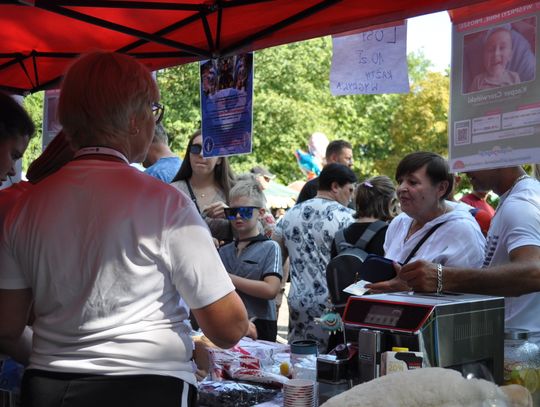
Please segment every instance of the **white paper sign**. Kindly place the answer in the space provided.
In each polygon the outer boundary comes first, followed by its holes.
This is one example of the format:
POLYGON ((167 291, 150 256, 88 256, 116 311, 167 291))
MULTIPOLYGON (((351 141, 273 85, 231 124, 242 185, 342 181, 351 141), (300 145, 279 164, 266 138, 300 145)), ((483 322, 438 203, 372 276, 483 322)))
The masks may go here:
POLYGON ((333 53, 330 77, 330 87, 332 95, 403 93, 409 92, 408 68, 406 54, 406 22, 394 26, 375 29, 347 36, 333 36, 333 53))

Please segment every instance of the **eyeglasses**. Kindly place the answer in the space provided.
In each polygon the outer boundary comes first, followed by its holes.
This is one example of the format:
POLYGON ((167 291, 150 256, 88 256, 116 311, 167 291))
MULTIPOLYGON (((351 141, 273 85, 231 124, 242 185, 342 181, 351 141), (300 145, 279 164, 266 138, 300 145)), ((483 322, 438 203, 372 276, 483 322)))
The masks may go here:
POLYGON ((224 208, 225 217, 229 220, 236 220, 238 213, 242 219, 247 220, 251 219, 253 215, 253 210, 255 209, 259 209, 258 207, 252 206, 246 206, 242 207, 236 207, 224 208))
POLYGON ((192 144, 190 147, 189 152, 192 154, 198 155, 199 154, 202 152, 202 145, 198 144, 192 144))
POLYGON ((156 124, 160 123, 163 117, 165 106, 161 104, 153 101, 152 106, 152 112, 154 116, 155 122, 156 124))

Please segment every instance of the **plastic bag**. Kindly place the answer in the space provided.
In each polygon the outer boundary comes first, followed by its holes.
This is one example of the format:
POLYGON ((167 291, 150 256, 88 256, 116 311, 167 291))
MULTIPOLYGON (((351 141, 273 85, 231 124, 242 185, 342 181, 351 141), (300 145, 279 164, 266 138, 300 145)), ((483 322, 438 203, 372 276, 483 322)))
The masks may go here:
POLYGON ((258 359, 252 356, 246 351, 237 346, 229 350, 226 350, 215 348, 208 349, 210 364, 210 375, 212 380, 217 381, 233 378, 230 373, 231 367, 253 369, 257 370, 261 367, 258 359))
POLYGON ((281 386, 289 380, 285 377, 271 371, 271 367, 272 357, 267 352, 259 350, 257 353, 253 347, 249 352, 243 347, 237 346, 229 350, 217 349, 208 349, 210 362, 210 376, 212 380, 217 381, 231 379, 267 384, 273 386, 281 386), (263 357, 264 363, 258 357, 251 354, 250 352, 256 353, 263 357), (266 368, 262 368, 265 363, 268 364, 266 368))
POLYGON ((270 389, 255 385, 230 381, 204 381, 199 384, 199 406, 210 407, 245 407, 252 406, 256 404, 271 400, 279 394, 279 390, 275 389, 270 389))

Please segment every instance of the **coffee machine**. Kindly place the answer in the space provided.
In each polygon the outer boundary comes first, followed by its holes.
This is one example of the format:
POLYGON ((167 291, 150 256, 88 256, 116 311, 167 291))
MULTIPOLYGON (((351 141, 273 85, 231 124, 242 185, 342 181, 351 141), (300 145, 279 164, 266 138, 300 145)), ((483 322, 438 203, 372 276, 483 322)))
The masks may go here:
POLYGON ((435 294, 401 292, 397 293, 349 297, 343 317, 344 326, 349 335, 357 335, 358 341, 359 383, 373 379, 380 375, 381 354, 395 347, 407 348, 412 352, 423 352, 424 366, 450 368, 460 371, 465 376, 488 379, 502 385, 503 377, 504 322, 504 298, 470 294, 453 293, 435 294))

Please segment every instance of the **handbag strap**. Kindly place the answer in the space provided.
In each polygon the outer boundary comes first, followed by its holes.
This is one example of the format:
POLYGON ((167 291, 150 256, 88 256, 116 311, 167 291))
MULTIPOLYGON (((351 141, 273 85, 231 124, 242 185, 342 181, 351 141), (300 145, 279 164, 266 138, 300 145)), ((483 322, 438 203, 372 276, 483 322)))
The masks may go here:
POLYGON ((201 213, 201 211, 197 203, 197 200, 193 190, 188 179, 185 180, 185 181, 191 198, 195 205, 199 213, 201 213))
POLYGON ((341 229, 337 231, 334 237, 334 240, 336 248, 338 254, 344 250, 345 248, 343 244, 344 243, 346 243, 344 235, 344 231, 345 230, 341 229))
POLYGON ((348 243, 345 238, 343 229, 338 230, 334 236, 334 240, 336 248, 338 254, 348 247, 356 247, 365 250, 367 246, 377 233, 388 224, 386 222, 379 220, 371 223, 370 224, 354 244, 354 246, 348 243))
POLYGON ((404 264, 408 263, 411 259, 415 255, 417 251, 422 245, 439 227, 443 225, 446 221, 440 223, 435 225, 429 230, 428 231, 417 244, 410 253, 406 259, 402 264, 404 264))

